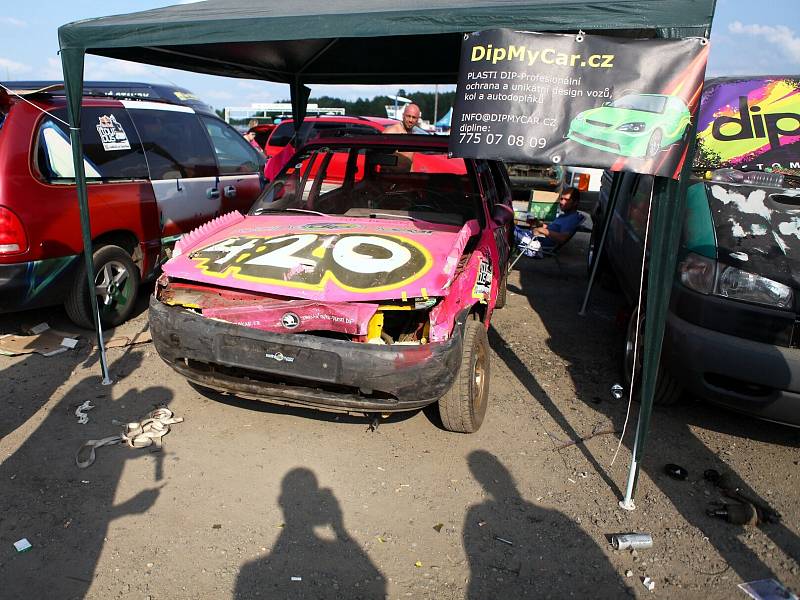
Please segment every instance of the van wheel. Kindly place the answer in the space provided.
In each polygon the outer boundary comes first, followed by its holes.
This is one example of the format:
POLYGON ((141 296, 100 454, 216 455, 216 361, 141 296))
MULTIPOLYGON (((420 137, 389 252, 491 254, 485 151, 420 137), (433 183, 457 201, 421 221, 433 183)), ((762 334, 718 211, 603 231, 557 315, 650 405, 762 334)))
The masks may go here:
POLYGON ((438 402, 440 417, 445 428, 452 432, 473 433, 480 428, 487 410, 490 376, 490 366, 488 338, 483 324, 477 320, 470 320, 466 322, 462 351, 461 363, 451 388, 438 402))
MULTIPOLYGON (((139 271, 129 254, 123 249, 114 245, 106 245, 98 248, 93 255, 95 278, 95 289, 101 322, 104 327, 114 327, 126 321, 132 313, 137 297, 140 281, 139 271)), ((65 302, 65 308, 68 316, 78 326, 91 329, 94 323, 87 281, 86 269, 83 260, 81 265, 76 274, 74 282, 65 302)))
MULTIPOLYGON (((676 404, 680 399, 683 391, 680 383, 663 365, 659 364, 654 395, 654 403, 660 405, 669 405, 676 404)), ((634 347, 638 310, 634 309, 628 323, 623 359, 623 371, 626 383, 630 386, 634 369, 634 347)), ((639 322, 638 348, 636 354, 634 399, 638 402, 641 398, 642 355, 643 349, 645 314, 639 322)))
POLYGON ((648 142, 646 152, 646 156, 649 158, 655 157, 659 153, 662 136, 661 130, 656 129, 651 136, 648 142))
POLYGON ((498 285, 498 290, 495 304, 495 308, 499 309, 503 308, 506 304, 507 298, 507 281, 508 273, 507 271, 500 281, 498 285))

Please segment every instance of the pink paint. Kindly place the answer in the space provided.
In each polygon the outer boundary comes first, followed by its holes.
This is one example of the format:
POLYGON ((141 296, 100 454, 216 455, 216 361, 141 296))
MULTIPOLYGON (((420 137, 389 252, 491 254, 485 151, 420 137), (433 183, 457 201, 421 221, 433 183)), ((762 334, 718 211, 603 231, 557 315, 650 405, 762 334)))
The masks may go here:
POLYGON ((192 234, 191 243, 182 245, 183 253, 165 264, 163 270, 169 277, 261 293, 331 302, 378 300, 446 295, 453 268, 470 237, 479 231, 478 223, 472 220, 462 227, 419 221, 306 215, 298 216, 276 215, 272 216, 249 216, 225 228, 217 229, 201 238, 192 234))
POLYGON ((367 335, 369 321, 377 310, 378 304, 356 303, 326 303, 304 300, 281 301, 267 300, 263 304, 244 306, 209 308, 203 309, 204 316, 261 330, 280 333, 315 331, 331 331, 360 336, 367 335))

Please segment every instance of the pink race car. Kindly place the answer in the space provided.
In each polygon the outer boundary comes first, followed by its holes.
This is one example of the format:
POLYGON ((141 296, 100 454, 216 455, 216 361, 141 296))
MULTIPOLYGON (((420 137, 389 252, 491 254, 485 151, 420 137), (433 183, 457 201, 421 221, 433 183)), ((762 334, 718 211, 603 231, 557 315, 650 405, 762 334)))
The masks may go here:
POLYGON ((447 158, 447 137, 380 135, 318 139, 302 148, 263 193, 246 216, 235 211, 212 221, 180 239, 150 302, 150 327, 159 355, 177 371, 199 385, 262 400, 358 413, 386 413, 416 409, 438 401, 443 425, 451 431, 474 432, 480 427, 487 409, 490 370, 487 331, 493 310, 504 303, 512 211, 510 188, 504 166, 500 162, 447 158))

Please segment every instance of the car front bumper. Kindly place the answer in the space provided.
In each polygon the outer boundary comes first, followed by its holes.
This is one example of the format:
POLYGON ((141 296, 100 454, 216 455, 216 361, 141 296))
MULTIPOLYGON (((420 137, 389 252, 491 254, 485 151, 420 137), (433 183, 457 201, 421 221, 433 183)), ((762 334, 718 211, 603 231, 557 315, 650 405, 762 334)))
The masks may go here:
POLYGON ((304 334, 278 334, 211 319, 180 307, 168 306, 151 296, 149 319, 154 344, 161 358, 189 380, 203 386, 249 398, 352 412, 393 412, 416 409, 437 401, 451 386, 461 363, 463 332, 468 310, 458 315, 452 336, 445 342, 420 345, 398 345, 386 346, 337 340, 304 334))
POLYGON ((734 410, 766 419, 796 426, 800 425, 800 349, 778 346, 768 343, 753 341, 701 327, 684 320, 670 311, 667 318, 663 356, 670 373, 677 378, 686 390, 700 397, 734 410))
POLYGON ((573 123, 567 137, 574 141, 590 147, 611 152, 618 155, 632 157, 642 157, 646 155, 647 144, 651 132, 649 128, 643 132, 632 133, 620 132, 612 128, 605 128, 579 122, 573 123))

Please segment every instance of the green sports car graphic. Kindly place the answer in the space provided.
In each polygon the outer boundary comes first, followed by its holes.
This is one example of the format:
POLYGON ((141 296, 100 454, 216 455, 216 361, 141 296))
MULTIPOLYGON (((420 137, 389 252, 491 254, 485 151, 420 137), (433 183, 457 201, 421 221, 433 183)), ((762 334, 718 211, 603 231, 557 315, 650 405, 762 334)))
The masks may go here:
POLYGON ((656 94, 629 94, 602 106, 581 112, 572 120, 567 138, 584 145, 629 157, 653 157, 660 151, 681 140, 688 128, 690 121, 690 112, 684 101, 676 96, 656 94))

